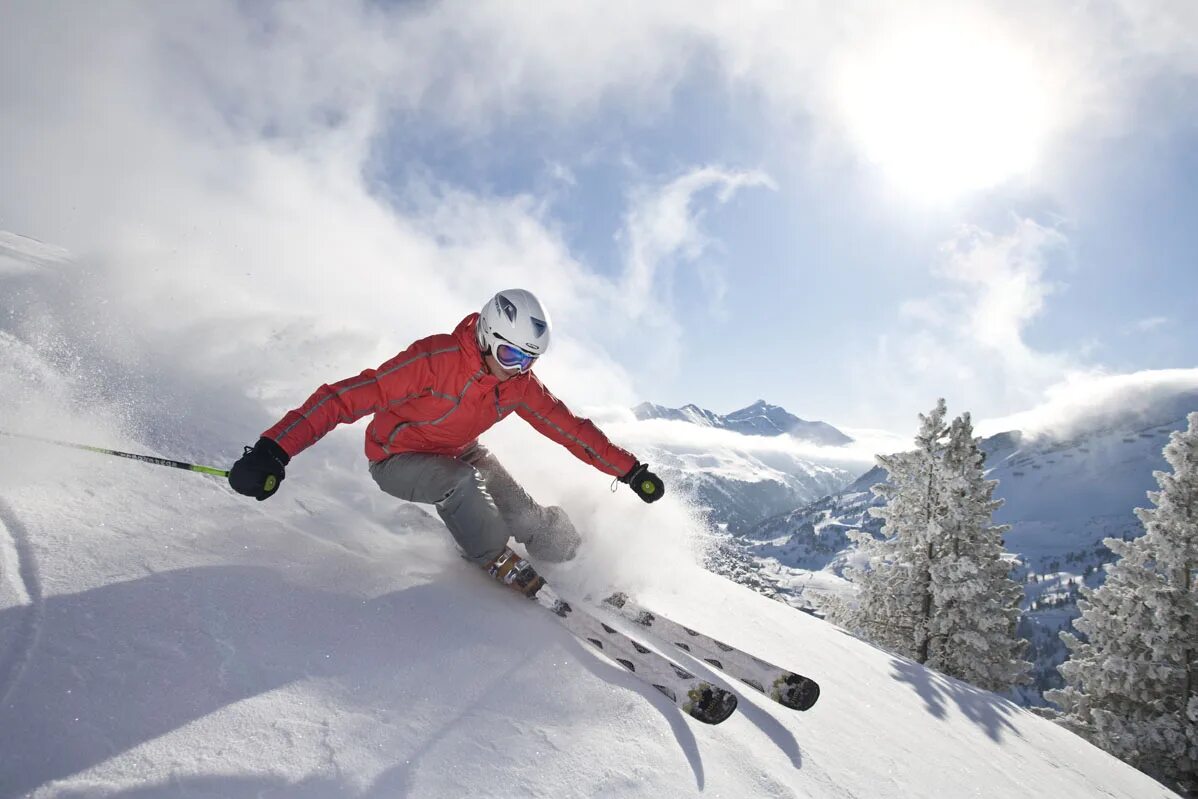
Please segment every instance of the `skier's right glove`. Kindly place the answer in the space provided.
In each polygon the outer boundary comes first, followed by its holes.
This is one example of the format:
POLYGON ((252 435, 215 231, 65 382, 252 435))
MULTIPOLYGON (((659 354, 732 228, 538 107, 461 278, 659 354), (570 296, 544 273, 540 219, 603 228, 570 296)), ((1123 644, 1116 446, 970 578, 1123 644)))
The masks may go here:
POLYGON ((276 442, 263 436, 253 447, 245 447, 243 456, 237 460, 230 471, 228 478, 231 487, 240 494, 254 497, 260 501, 267 499, 275 493, 285 476, 285 467, 291 458, 276 442))
POLYGON ((627 474, 620 478, 621 482, 629 484, 633 491, 647 504, 659 500, 664 493, 664 484, 658 476, 651 472, 646 464, 638 462, 627 474))

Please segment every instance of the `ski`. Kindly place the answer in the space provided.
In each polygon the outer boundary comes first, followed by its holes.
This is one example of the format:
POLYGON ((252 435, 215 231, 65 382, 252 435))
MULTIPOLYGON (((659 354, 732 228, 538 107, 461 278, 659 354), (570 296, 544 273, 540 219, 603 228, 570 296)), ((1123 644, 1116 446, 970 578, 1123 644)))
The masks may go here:
POLYGON ((576 607, 555 593, 524 559, 508 549, 487 566, 488 573, 494 578, 527 596, 556 617, 574 636, 598 649, 606 656, 666 696, 682 710, 699 721, 710 724, 720 724, 736 710, 737 698, 735 694, 698 677, 659 653, 652 650, 607 624, 586 610, 576 607))
POLYGON ((820 690, 818 683, 809 678, 767 662, 750 654, 682 625, 666 617, 640 606, 623 593, 615 593, 602 602, 603 607, 629 621, 653 631, 662 639, 749 686, 787 707, 802 711, 810 709, 819 698, 820 690))

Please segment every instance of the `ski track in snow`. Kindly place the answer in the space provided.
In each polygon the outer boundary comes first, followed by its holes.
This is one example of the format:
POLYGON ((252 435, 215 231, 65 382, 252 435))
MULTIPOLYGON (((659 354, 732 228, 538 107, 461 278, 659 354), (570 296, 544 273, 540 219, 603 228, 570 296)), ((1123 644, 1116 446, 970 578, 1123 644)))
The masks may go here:
POLYGON ((7 652, 0 652, 0 707, 5 706, 12 691, 20 679, 36 645, 41 625, 44 607, 40 580, 26 529, 9 504, 0 498, 0 528, 6 530, 11 539, 17 557, 16 572, 30 601, 26 608, 11 650, 7 652))

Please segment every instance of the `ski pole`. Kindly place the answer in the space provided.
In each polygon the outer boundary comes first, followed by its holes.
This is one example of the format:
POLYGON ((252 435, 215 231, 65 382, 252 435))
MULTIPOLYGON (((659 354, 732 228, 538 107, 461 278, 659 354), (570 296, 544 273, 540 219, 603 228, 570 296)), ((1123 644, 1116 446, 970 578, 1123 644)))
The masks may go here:
POLYGON ((156 457, 67 442, 36 436, 9 432, 0 430, 0 435, 86 451, 135 460, 147 463, 176 468, 222 477, 228 477, 229 471, 207 466, 191 464, 173 460, 156 457))

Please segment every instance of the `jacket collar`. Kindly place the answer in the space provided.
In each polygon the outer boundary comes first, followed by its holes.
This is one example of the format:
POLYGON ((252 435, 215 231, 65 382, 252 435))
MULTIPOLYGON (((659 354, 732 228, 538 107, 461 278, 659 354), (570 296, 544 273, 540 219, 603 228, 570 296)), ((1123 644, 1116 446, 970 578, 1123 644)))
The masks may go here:
POLYGON ((476 381, 478 385, 489 388, 499 384, 498 379, 491 374, 487 368, 478 345, 477 334, 478 313, 472 313, 459 322, 453 333, 465 361, 472 373, 482 373, 476 381))
POLYGON ((479 317, 479 313, 472 313, 460 321, 453 331, 453 335, 457 342, 463 355, 469 363, 476 364, 478 368, 485 368, 481 351, 479 350, 477 338, 477 325, 479 317))
POLYGON ((473 371, 483 370, 483 375, 479 378, 478 383, 486 387, 511 385, 513 387, 524 383, 531 379, 532 372, 527 372, 510 379, 502 383, 488 371, 478 344, 477 327, 480 314, 476 312, 467 316, 459 322, 452 334, 457 341, 465 359, 471 366, 473 371))

